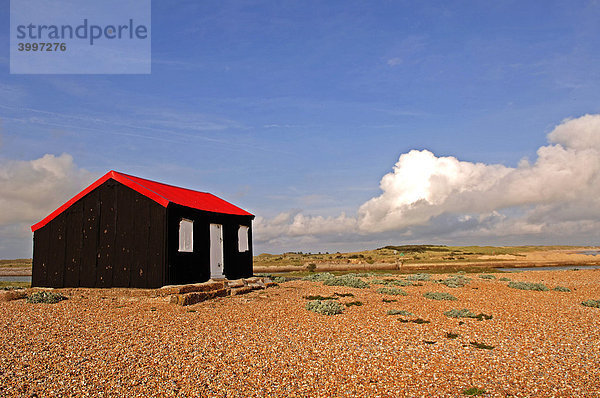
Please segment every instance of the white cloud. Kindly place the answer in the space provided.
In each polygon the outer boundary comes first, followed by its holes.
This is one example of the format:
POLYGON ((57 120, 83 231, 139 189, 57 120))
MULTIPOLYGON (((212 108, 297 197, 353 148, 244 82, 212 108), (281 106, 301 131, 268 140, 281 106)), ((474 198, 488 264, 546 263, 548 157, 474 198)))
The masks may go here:
POLYGON ((7 231, 11 231, 14 225, 32 224, 39 221, 73 196, 92 181, 94 177, 87 171, 76 166, 71 155, 65 154, 58 156, 47 154, 40 158, 28 161, 0 160, 0 218, 0 227, 7 231))
POLYGON ((300 213, 281 215, 272 220, 260 219, 256 226, 257 241, 267 243, 275 236, 280 240, 285 236, 313 236, 344 235, 349 239, 356 239, 356 235, 387 237, 437 238, 462 239, 505 237, 526 237, 549 240, 600 239, 600 115, 586 115, 579 118, 565 120, 548 135, 549 144, 538 149, 536 162, 521 161, 517 167, 461 161, 454 157, 438 157, 426 150, 414 150, 401 155, 393 170, 382 178, 380 185, 382 193, 361 205, 355 217, 310 217, 300 213))

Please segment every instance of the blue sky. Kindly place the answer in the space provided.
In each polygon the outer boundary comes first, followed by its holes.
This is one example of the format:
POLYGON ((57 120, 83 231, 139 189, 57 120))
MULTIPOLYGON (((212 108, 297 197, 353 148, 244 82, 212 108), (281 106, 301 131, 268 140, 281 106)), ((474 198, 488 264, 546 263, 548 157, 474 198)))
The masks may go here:
MULTIPOLYGON (((547 144, 547 135, 565 119, 600 112, 600 2, 594 1, 405 2, 301 1, 212 2, 152 0, 152 74, 146 75, 9 75, 9 28, 0 31, 0 167, 30 162, 46 155, 70 154, 75 170, 85 169, 91 179, 111 169, 217 194, 268 220, 284 212, 300 212, 307 216, 337 217, 341 212, 355 216, 360 205, 380 194, 379 182, 405 152, 427 149, 439 157, 452 156, 464 161, 516 167, 525 156, 535 162, 537 149, 547 144)), ((4 222, 0 257, 30 255, 30 237, 14 226, 36 221, 34 215, 4 222)), ((405 228, 384 236, 364 234, 346 238, 338 233, 329 243, 331 250, 373 247, 382 241, 406 242, 405 228)), ((318 239, 256 240, 256 251, 322 250, 318 239)), ((9 26, 9 1, 0 4, 2 26, 9 26)), ((480 243, 491 243, 493 235, 479 240, 475 234, 462 239, 480 243)), ((451 243, 459 238, 441 234, 432 240, 451 243)), ((545 237, 531 236, 531 242, 548 241, 545 237)))

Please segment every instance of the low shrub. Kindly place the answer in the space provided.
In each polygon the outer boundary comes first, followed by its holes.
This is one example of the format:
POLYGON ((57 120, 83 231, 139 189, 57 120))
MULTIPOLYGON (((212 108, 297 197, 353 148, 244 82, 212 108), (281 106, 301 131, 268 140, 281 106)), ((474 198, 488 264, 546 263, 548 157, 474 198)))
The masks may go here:
POLYGON ((302 297, 308 300, 322 300, 320 301, 327 300, 338 300, 339 298, 334 295, 332 296, 311 295, 310 295, 302 297))
POLYGON ((272 278, 273 282, 278 283, 278 284, 288 282, 289 280, 288 278, 281 276, 276 276, 272 278))
POLYGON ((336 277, 334 276, 324 280, 323 283, 329 286, 344 286, 358 288, 362 289, 370 287, 369 283, 368 283, 354 276, 350 275, 341 275, 343 276, 336 277))
POLYGON ((361 306, 364 304, 360 301, 354 301, 346 303, 345 304, 346 307, 357 306, 361 306))
POLYGON ((382 301, 387 303, 396 302, 399 300, 393 299, 391 299, 383 298, 382 301))
POLYGON ((445 316, 453 318, 471 318, 480 320, 487 320, 492 319, 492 315, 488 315, 483 313, 476 314, 465 308, 464 309, 458 310, 454 309, 444 312, 445 316))
POLYGON ((41 303, 54 304, 66 299, 68 298, 58 293, 42 291, 40 292, 36 292, 27 297, 26 300, 27 303, 41 303))
POLYGON ((495 346, 487 345, 482 343, 474 342, 470 342, 470 345, 476 348, 481 349, 491 350, 495 348, 495 346))
POLYGON ((334 296, 343 297, 354 297, 354 294, 350 293, 339 293, 335 292, 334 295, 334 296))
POLYGON ((449 332, 448 331, 445 335, 446 338, 451 339, 455 339, 459 337, 460 335, 455 333, 449 332))
POLYGON ((492 280, 496 279, 496 276, 489 274, 481 274, 483 275, 479 275, 480 280, 481 279, 492 280))
POLYGON ((475 396, 482 395, 486 393, 486 390, 476 387, 471 387, 467 389, 466 388, 463 392, 463 395, 475 396))
POLYGON ((392 310, 388 310, 386 314, 389 315, 393 315, 410 316, 414 316, 414 314, 410 312, 405 310, 401 310, 391 309, 392 310))
POLYGON ((581 303, 583 305, 588 307, 599 308, 600 308, 600 300, 594 300, 590 299, 581 303))
POLYGON ((510 282, 508 285, 509 287, 522 290, 543 291, 549 291, 548 287, 543 284, 539 283, 521 282, 510 282))
POLYGON ((502 277, 498 279, 500 280, 498 281, 510 282, 511 280, 510 278, 506 277, 502 277))
POLYGON ((423 318, 417 318, 415 319, 398 319, 399 322, 404 323, 411 323, 422 324, 426 324, 430 323, 430 321, 422 319, 423 318))
POLYGON ((334 300, 315 300, 309 301, 306 305, 306 309, 313 312, 326 315, 332 315, 339 314, 343 312, 343 306, 338 302, 334 300))
POLYGON ((552 290, 560 292, 571 292, 571 289, 570 289, 566 287, 561 286, 557 286, 552 290))
POLYGON ((444 280, 438 280, 437 282, 451 288, 456 288, 463 287, 471 280, 461 275, 453 275, 455 276, 451 276, 444 280))
POLYGON ((406 276, 406 279, 410 281, 428 281, 431 279, 431 275, 426 273, 418 273, 416 274, 411 274, 406 276))
POLYGON ((477 315, 469 310, 465 308, 460 310, 454 309, 449 310, 444 312, 444 315, 448 317, 455 318, 476 318, 477 315))
POLYGON ((407 294, 405 291, 399 288, 389 287, 383 287, 385 288, 381 288, 377 289, 377 292, 381 294, 393 295, 397 295, 406 296, 407 294))
POLYGON ((457 298, 448 293, 444 292, 428 292, 423 294, 424 297, 429 299, 438 300, 446 300, 453 301, 457 300, 457 298))

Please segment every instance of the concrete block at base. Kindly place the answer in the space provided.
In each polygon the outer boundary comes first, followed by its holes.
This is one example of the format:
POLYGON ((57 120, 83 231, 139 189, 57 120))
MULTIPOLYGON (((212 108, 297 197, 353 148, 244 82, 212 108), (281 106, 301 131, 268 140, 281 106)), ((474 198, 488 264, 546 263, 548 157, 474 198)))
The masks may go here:
POLYGON ((231 280, 227 281, 227 286, 230 288, 239 288, 245 286, 245 283, 243 279, 238 279, 236 280, 231 280))
POLYGON ((253 290, 251 287, 247 286, 242 286, 242 287, 231 289, 230 295, 231 293, 232 297, 234 295, 239 295, 248 293, 252 291, 253 290))

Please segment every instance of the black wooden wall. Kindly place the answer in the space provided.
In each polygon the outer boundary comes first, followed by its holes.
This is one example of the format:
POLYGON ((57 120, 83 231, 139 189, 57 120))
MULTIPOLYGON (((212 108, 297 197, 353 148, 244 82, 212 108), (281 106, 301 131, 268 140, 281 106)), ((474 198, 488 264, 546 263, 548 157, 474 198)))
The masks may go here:
POLYGON ((252 276, 253 272, 252 234, 251 223, 254 216, 239 216, 202 211, 174 204, 170 204, 167 209, 167 262, 168 271, 167 284, 178 284, 196 282, 202 282, 210 279, 210 223, 223 224, 224 275, 229 279, 235 279, 252 276), (194 221, 193 242, 193 253, 178 252, 179 234, 179 223, 182 218, 194 221), (241 224, 249 227, 249 251, 240 253, 238 249, 238 229, 241 224))
POLYGON ((32 281, 32 286, 49 287, 124 287, 153 288, 163 286, 167 278, 166 269, 166 209, 150 199, 111 179, 107 181, 75 203, 54 219, 34 233, 34 243, 32 281))

